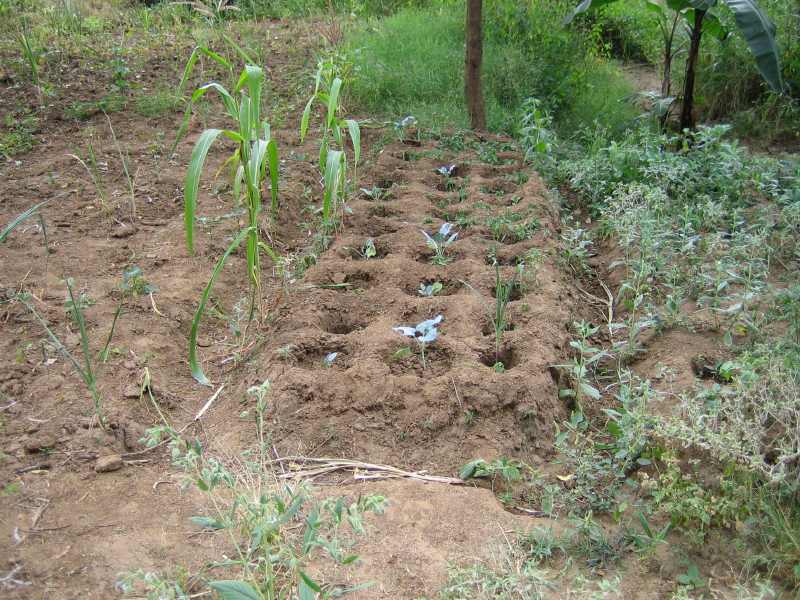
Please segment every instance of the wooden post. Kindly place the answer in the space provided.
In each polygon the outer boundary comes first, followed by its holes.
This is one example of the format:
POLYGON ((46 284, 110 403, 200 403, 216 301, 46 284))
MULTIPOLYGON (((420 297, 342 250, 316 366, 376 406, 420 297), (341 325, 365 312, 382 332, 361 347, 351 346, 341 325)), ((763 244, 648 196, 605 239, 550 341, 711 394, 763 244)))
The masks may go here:
POLYGON ((472 130, 481 131, 486 129, 486 123, 485 108, 481 83, 481 71, 483 38, 482 33, 482 0, 467 0, 466 23, 465 91, 466 102, 472 130))

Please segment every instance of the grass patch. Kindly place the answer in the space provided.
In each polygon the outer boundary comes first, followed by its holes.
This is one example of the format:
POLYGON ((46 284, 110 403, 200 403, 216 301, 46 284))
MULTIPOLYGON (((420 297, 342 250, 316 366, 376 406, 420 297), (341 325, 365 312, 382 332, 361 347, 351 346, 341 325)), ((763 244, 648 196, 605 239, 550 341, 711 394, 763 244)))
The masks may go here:
MULTIPOLYGON (((622 101, 632 90, 614 65, 594 56, 578 36, 569 35, 560 24, 561 5, 546 10, 536 2, 521 12, 520 21, 509 20, 503 1, 488 5, 483 77, 488 125, 491 130, 515 134, 519 128, 521 106, 528 97, 541 98, 554 117, 556 128, 566 132, 589 126, 596 121, 607 128, 620 132, 636 113, 622 101)), ((413 114, 426 127, 465 127, 468 122, 463 99, 464 12, 449 5, 436 5, 420 10, 402 10, 390 17, 361 27, 350 36, 348 44, 357 75, 352 87, 352 95, 361 109, 393 118, 413 114)))
POLYGON ((3 125, 3 129, 0 133, 0 156, 4 156, 8 160, 14 156, 28 152, 34 147, 36 140, 32 134, 38 129, 38 119, 33 115, 24 113, 17 116, 10 114, 6 115, 3 125))
POLYGON ((180 98, 172 90, 166 89, 159 89, 150 94, 137 95, 133 103, 133 108, 136 113, 147 118, 157 118, 174 113, 179 112, 181 103, 180 98))

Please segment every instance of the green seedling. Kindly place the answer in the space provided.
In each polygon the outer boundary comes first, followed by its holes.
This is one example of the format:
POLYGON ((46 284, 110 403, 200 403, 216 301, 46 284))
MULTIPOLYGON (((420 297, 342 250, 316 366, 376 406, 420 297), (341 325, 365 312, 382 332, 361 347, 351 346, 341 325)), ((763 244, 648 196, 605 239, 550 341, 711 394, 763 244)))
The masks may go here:
POLYGON ((270 125, 261 115, 262 93, 264 82, 264 72, 260 67, 248 64, 242 71, 232 94, 219 83, 209 83, 197 89, 192 96, 192 103, 196 103, 209 91, 216 91, 221 97, 227 116, 237 125, 236 129, 207 129, 200 134, 193 151, 186 177, 184 204, 184 221, 187 246, 190 253, 194 252, 194 225, 200 179, 206 157, 213 143, 221 135, 235 142, 238 146, 228 160, 235 167, 234 188, 239 190, 243 185, 248 224, 235 237, 218 262, 204 291, 191 327, 189 346, 189 361, 193 377, 202 384, 211 385, 200 365, 197 354, 197 330, 213 285, 229 255, 246 239, 247 270, 251 291, 249 321, 253 317, 257 303, 260 303, 261 277, 261 252, 265 253, 276 263, 279 255, 260 237, 261 228, 259 220, 262 209, 261 188, 269 173, 273 219, 278 211, 278 153, 276 141, 272 139, 270 125))
POLYGON ((362 249, 362 254, 365 259, 369 259, 375 257, 377 254, 373 238, 368 238, 365 242, 362 249))
POLYGON ((584 321, 573 323, 578 339, 570 340, 570 345, 576 352, 570 363, 556 365, 556 367, 566 370, 570 378, 572 387, 559 390, 560 398, 569 398, 573 399, 579 412, 583 412, 582 401, 585 396, 598 401, 601 396, 600 390, 591 383, 591 367, 602 359, 611 356, 605 350, 592 346, 589 342, 589 338, 597 333, 599 329, 584 321))
POLYGON ((420 141, 420 133, 417 127, 418 121, 413 115, 409 115, 394 123, 394 130, 399 142, 404 142, 408 140, 407 131, 413 128, 416 128, 416 141, 420 141))
POLYGON ((399 326, 393 327, 393 330, 407 337, 413 338, 417 343, 420 350, 421 358, 421 362, 424 370, 426 367, 426 361, 425 352, 427 345, 433 343, 438 337, 438 327, 443 320, 443 315, 438 315, 437 317, 422 322, 413 327, 405 326, 399 326))
POLYGON ((378 186, 374 186, 371 188, 361 188, 361 192, 367 197, 371 200, 376 202, 381 201, 388 199, 390 193, 387 188, 382 188, 378 186))
POLYGON ((302 143, 308 133, 313 105, 317 100, 326 107, 326 113, 322 123, 322 135, 319 154, 319 167, 325 178, 325 190, 323 202, 323 227, 331 230, 334 226, 333 219, 335 215, 337 201, 341 194, 342 202, 346 202, 346 179, 347 159, 345 153, 345 140, 343 132, 347 132, 353 147, 353 181, 357 184, 361 149, 361 135, 358 121, 340 117, 343 80, 336 75, 337 69, 332 59, 319 62, 315 78, 314 91, 307 102, 301 118, 300 137, 302 143), (340 150, 332 151, 332 143, 337 145, 340 150))
POLYGON ((81 350, 83 357, 83 363, 79 362, 75 357, 64 345, 51 329, 47 323, 31 302, 29 294, 22 294, 17 297, 26 307, 43 328, 56 348, 73 366, 87 387, 93 399, 95 415, 100 423, 104 424, 105 420, 102 413, 102 398, 97 388, 96 376, 93 367, 93 357, 89 349, 89 342, 83 310, 83 304, 75 296, 73 289, 73 282, 72 278, 66 278, 65 282, 68 292, 68 303, 72 319, 77 325, 80 338, 81 350))
POLYGON ((39 70, 39 63, 42 55, 42 51, 34 48, 30 33, 26 27, 20 30, 18 38, 20 47, 23 57, 29 68, 32 82, 41 93, 40 77, 39 70))
POLYGON ((491 319, 495 340, 495 363, 493 366, 496 372, 501 373, 505 371, 505 366, 500 359, 500 353, 503 333, 508 327, 510 323, 508 317, 508 306, 511 300, 512 295, 518 284, 517 275, 516 271, 510 280, 504 281, 501 276, 500 271, 499 264, 495 263, 495 305, 493 314, 491 319))
POLYGON ((421 232, 425 238, 427 246, 435 253, 431 258, 431 262, 436 265, 443 266, 449 263, 451 259, 446 254, 448 248, 456 239, 458 235, 457 232, 450 235, 453 225, 446 222, 440 228, 437 232, 432 235, 421 229, 421 232))
POLYGON ((418 292, 420 296, 427 297, 432 297, 438 294, 442 291, 443 287, 442 283, 437 281, 430 284, 421 283, 418 292))
POLYGON ((104 187, 101 183, 101 179, 100 170, 97 161, 93 145, 90 140, 87 155, 86 161, 75 154, 68 154, 66 155, 76 160, 84 169, 90 177, 100 200, 103 209, 107 211, 109 207, 107 195, 104 187))

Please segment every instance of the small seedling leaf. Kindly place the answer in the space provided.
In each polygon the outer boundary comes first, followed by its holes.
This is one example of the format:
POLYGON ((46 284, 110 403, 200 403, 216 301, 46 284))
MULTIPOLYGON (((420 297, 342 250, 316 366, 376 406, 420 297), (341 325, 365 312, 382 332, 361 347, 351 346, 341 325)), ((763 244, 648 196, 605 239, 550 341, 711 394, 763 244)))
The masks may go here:
POLYGON ((190 517, 190 521, 194 524, 204 529, 223 529, 226 527, 219 521, 211 517, 198 516, 190 517))

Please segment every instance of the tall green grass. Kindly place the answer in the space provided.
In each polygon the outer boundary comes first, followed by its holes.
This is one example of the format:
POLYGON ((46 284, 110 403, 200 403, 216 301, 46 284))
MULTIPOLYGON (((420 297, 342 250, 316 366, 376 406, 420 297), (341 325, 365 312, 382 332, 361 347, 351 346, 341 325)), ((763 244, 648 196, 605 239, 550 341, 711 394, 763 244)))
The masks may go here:
MULTIPOLYGON (((554 116, 556 128, 563 132, 574 131, 597 121, 605 128, 622 131, 636 114, 623 100, 633 90, 615 66, 592 53, 592 47, 561 26, 562 2, 546 3, 542 0, 533 0, 527 8, 512 7, 508 0, 487 1, 483 76, 488 125, 491 130, 515 134, 519 126, 522 104, 528 97, 538 97, 554 116)), ((464 27, 463 6, 457 3, 437 3, 424 9, 405 9, 390 17, 363 25, 349 36, 348 46, 357 74, 352 86, 352 96, 358 106, 366 111, 396 117, 412 114, 426 127, 466 127, 468 122, 463 99, 464 27)))

